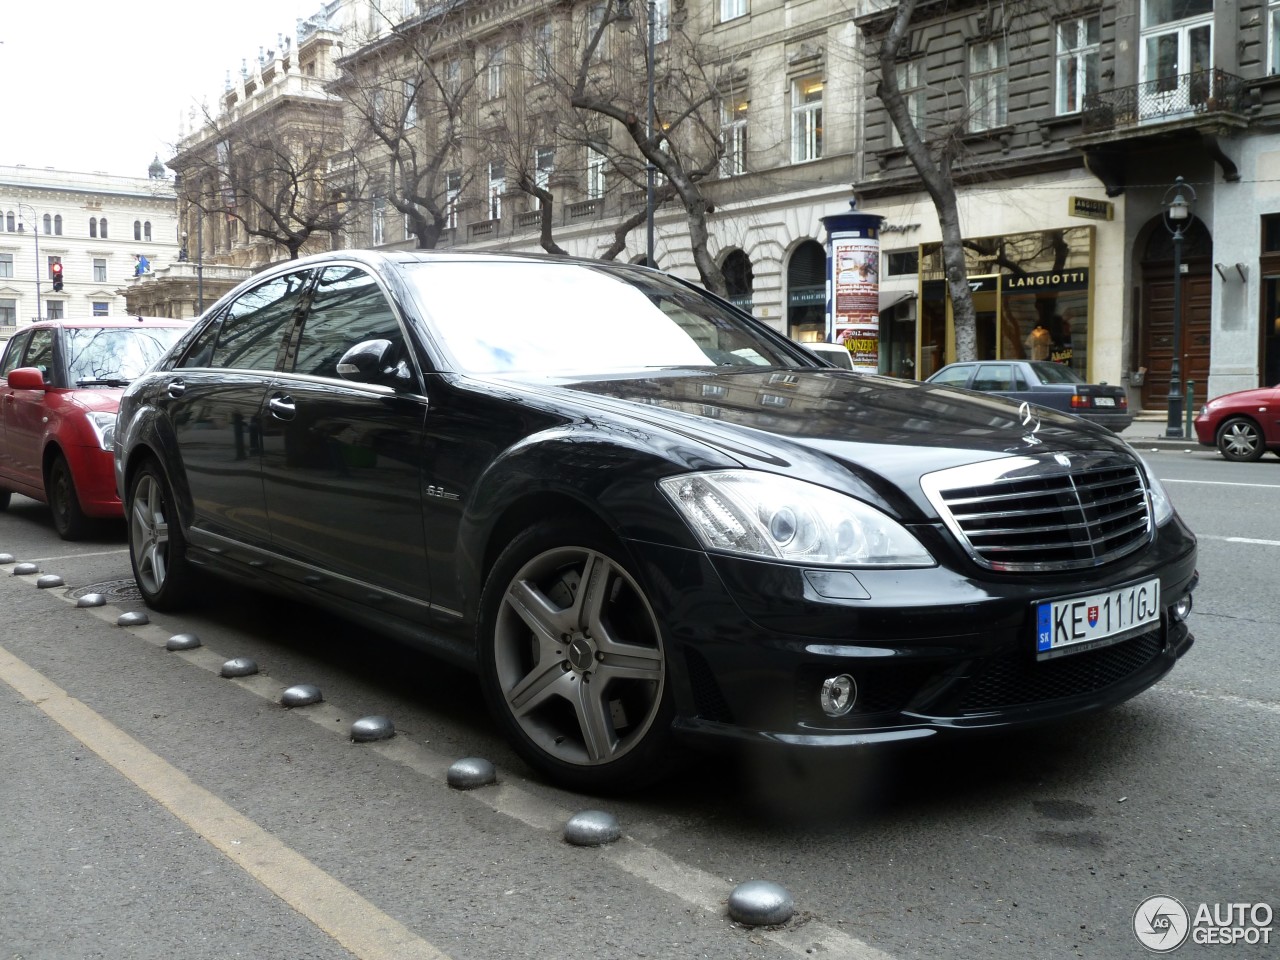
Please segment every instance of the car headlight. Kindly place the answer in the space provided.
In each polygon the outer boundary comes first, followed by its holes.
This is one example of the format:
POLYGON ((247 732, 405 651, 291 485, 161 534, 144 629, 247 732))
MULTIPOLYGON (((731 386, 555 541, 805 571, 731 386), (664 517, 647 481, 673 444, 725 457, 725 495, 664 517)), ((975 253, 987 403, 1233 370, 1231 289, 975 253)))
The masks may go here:
POLYGON ((114 442, 114 434, 117 417, 116 413, 90 412, 87 416, 87 420, 95 435, 102 450, 107 451, 113 450, 114 442))
POLYGON ((1175 511, 1168 493, 1144 459, 1142 460, 1151 499, 1153 517, 1156 525, 1160 526, 1172 519, 1175 511))
POLYGON ((716 472, 681 475, 660 480, 659 485, 677 508, 705 549, 800 564, 823 564, 862 567, 889 566, 933 566, 936 562, 919 541, 898 522, 866 503, 807 482, 756 471, 728 470, 716 472))

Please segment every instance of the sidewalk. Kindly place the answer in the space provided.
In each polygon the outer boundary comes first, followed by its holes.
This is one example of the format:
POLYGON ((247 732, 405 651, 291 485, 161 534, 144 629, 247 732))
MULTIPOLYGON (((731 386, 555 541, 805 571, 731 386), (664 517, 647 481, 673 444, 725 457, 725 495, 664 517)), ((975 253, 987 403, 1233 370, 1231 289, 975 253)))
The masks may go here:
POLYGON ((1120 437, 1138 449, 1154 449, 1200 451, 1208 451, 1213 448, 1200 446, 1192 430, 1186 439, 1172 438, 1166 436, 1167 426, 1167 416, 1162 413, 1143 413, 1127 428, 1119 433, 1120 437))

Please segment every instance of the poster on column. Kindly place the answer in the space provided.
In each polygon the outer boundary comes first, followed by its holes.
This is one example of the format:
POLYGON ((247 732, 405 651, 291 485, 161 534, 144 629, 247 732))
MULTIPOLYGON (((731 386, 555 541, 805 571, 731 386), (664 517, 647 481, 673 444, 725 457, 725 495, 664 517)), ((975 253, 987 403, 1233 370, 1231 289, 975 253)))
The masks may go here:
POLYGON ((879 371, 879 307, 878 286, 879 245, 877 237, 836 237, 832 242, 834 342, 842 343, 850 350, 853 369, 860 372, 875 373, 879 371))

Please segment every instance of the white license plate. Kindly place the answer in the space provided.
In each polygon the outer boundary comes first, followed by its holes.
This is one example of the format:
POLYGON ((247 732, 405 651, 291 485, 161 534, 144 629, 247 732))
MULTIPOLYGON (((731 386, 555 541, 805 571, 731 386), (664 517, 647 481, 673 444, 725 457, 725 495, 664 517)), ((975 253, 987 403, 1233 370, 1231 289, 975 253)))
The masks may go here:
POLYGON ((1143 626, 1157 622, 1160 617, 1160 579, 1152 579, 1105 592, 1039 603, 1036 608, 1037 654, 1050 656, 1070 648, 1106 645, 1100 641, 1113 641, 1136 632, 1143 626))
POLYGON ((1094 397, 1094 405, 1096 406, 1115 407, 1115 399, 1112 397, 1094 397))

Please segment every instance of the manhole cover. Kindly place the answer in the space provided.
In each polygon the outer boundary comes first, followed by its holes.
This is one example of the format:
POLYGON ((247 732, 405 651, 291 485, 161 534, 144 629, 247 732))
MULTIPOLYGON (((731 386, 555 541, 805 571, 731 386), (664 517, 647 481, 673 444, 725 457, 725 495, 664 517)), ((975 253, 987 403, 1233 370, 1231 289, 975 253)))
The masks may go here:
POLYGON ((76 588, 68 594, 73 599, 92 593, 97 593, 103 595, 107 603, 128 602, 138 602, 142 600, 141 594, 134 580, 130 578, 105 581, 76 588))

